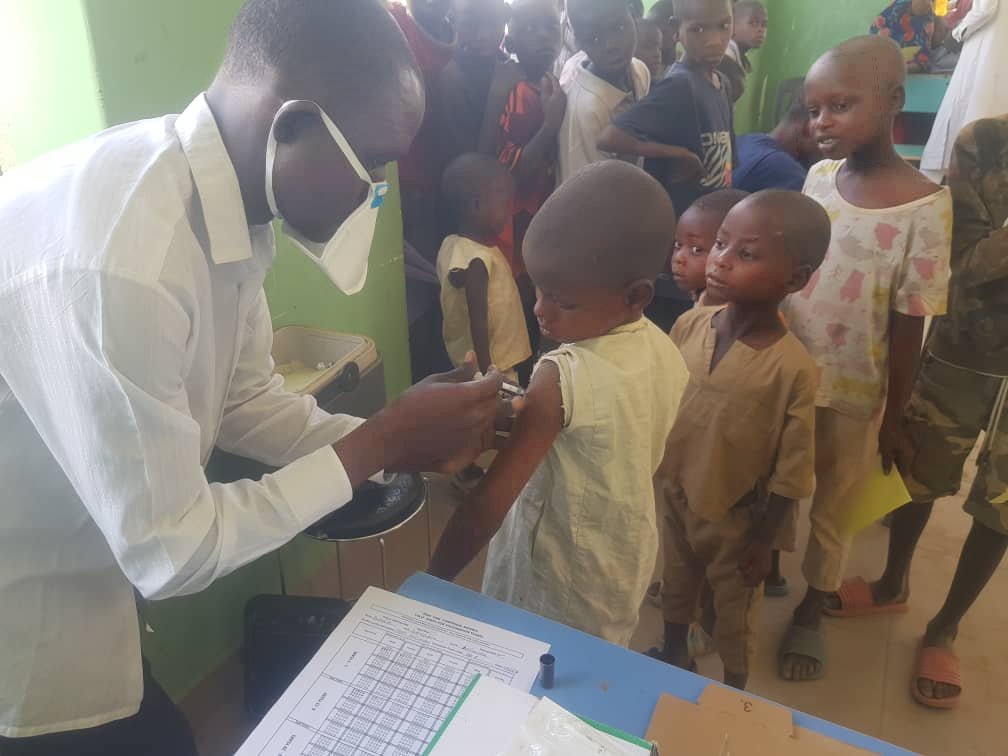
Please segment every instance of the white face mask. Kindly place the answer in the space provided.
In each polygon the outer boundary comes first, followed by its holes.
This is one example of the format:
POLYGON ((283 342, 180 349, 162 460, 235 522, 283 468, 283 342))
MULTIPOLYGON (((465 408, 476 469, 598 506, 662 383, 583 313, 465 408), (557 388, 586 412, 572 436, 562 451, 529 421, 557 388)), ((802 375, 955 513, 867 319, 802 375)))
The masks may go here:
MULTIPOLYGON (((368 258, 375 232, 378 213, 390 186, 385 182, 373 182, 342 133, 317 103, 312 103, 335 142, 350 165, 369 188, 365 199, 336 230, 327 242, 314 242, 284 220, 280 230, 327 274, 332 282, 345 294, 355 294, 364 287, 368 270, 368 258)), ((273 184, 274 167, 277 143, 274 132, 277 118, 292 101, 288 101, 279 109, 268 134, 266 156, 265 188, 269 207, 275 217, 281 217, 277 206, 273 184)))

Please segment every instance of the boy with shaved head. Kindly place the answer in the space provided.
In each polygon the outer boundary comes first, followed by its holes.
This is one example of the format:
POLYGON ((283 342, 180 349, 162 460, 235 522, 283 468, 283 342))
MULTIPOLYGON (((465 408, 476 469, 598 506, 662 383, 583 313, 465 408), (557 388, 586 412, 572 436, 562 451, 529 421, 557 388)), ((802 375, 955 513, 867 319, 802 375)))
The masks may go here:
POLYGON ((707 261, 706 290, 728 305, 723 308, 698 308, 678 319, 671 333, 690 371, 690 381, 669 440, 662 467, 665 562, 662 591, 666 641, 659 658, 686 669, 690 664, 686 639, 705 577, 711 583, 716 619, 713 637, 724 664, 726 684, 745 689, 754 649, 763 581, 771 569, 771 548, 800 500, 812 491, 816 366, 806 350, 780 319, 778 309, 784 296, 802 289, 824 258, 830 239, 830 221, 825 211, 813 200, 793 191, 768 190, 744 198, 727 212, 707 261))
POLYGON ((458 385, 444 379, 412 389, 369 421, 324 413, 311 398, 285 392, 269 358, 273 332, 262 284, 275 255, 273 218, 282 217, 282 232, 346 294, 364 286, 375 223, 385 195, 384 165, 407 153, 424 113, 423 81, 402 34, 379 0, 248 0, 235 19, 223 64, 211 84, 180 113, 116 127, 12 170, 0 186, 0 476, 8 494, 0 516, 0 713, 0 754, 192 756, 197 751, 185 719, 142 664, 136 595, 157 599, 193 593, 284 543, 352 498, 354 489, 382 470, 460 469, 493 440, 500 376, 458 385), (262 480, 211 485, 203 467, 215 446, 280 468, 262 480))
POLYGON ((513 429, 508 447, 501 451, 467 504, 455 512, 431 561, 431 574, 452 580, 489 542, 484 593, 626 647, 633 633, 659 550, 652 481, 661 459, 687 377, 681 356, 669 338, 643 316, 675 233, 675 213, 661 185, 641 170, 620 160, 592 163, 560 186, 533 219, 526 238, 526 263, 539 297, 534 310, 543 335, 563 345, 541 358, 531 379, 526 406, 513 429))
MULTIPOLYGON (((811 510, 811 531, 803 568, 809 587, 779 650, 780 673, 786 680, 808 680, 823 676, 826 654, 819 623, 828 595, 840 588, 848 544, 844 529, 845 508, 880 453, 885 470, 895 464, 905 472, 910 459, 901 426, 920 350, 925 317, 945 313, 951 240, 952 206, 949 191, 934 184, 899 157, 893 146, 892 123, 904 104, 906 70, 900 47, 882 36, 854 37, 826 53, 812 66, 805 80, 805 97, 814 135, 825 159, 810 170, 804 192, 824 205, 832 218, 833 238, 823 265, 802 291, 785 300, 784 314, 819 366, 820 380, 816 400, 816 487, 811 510)), ((870 595, 849 596, 857 605, 872 601, 870 595)))

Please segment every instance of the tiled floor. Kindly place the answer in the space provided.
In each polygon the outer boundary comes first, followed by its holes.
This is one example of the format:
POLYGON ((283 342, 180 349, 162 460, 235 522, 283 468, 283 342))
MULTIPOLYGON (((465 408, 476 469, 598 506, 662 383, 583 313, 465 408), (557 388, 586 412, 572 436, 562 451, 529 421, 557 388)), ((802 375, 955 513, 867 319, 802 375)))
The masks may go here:
MULTIPOLYGON (((1003 756, 1008 754, 1008 581, 1008 560, 1004 563, 961 627, 958 650, 963 662, 965 692, 959 710, 948 712, 926 710, 911 699, 908 688, 916 645, 925 624, 944 599, 970 521, 954 500, 940 504, 923 536, 913 567, 911 608, 909 614, 858 620, 826 620, 831 668, 825 680, 795 685, 778 679, 775 666, 776 645, 804 586, 800 578, 800 554, 785 555, 783 566, 792 587, 791 597, 764 601, 764 622, 761 632, 761 655, 750 678, 750 689, 757 694, 884 739, 928 756, 1003 756)), ((202 756, 231 755, 250 727, 240 716, 240 669, 236 663, 226 666, 211 684, 195 692, 184 704, 199 737, 202 756)), ((427 535, 425 518, 421 516, 393 535, 389 541, 389 579, 393 590, 405 577, 424 567, 427 535)), ((859 538, 851 558, 850 573, 875 578, 883 564, 888 532, 876 525, 859 538)), ((364 544, 342 554, 350 587, 358 593, 366 584, 379 582, 377 546, 364 544)), ((435 540, 455 504, 455 497, 443 480, 432 484, 432 518, 435 540)), ((658 643, 662 634, 659 609, 646 605, 633 646, 640 651, 658 643)), ((462 574, 459 583, 477 589, 482 569, 481 557, 462 574)), ((721 663, 713 656, 700 659, 700 672, 719 677, 721 663)), ((312 593, 334 595, 335 578, 330 570, 326 579, 311 587, 312 593)))

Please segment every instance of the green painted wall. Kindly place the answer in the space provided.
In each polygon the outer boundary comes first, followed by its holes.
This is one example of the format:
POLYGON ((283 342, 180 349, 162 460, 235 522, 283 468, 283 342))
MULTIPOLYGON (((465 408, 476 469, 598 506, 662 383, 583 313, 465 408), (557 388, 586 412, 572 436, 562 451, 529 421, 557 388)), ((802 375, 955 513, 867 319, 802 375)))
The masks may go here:
POLYGON ((773 111, 778 84, 784 79, 804 76, 813 62, 829 48, 848 38, 866 33, 877 14, 886 4, 884 0, 846 0, 832 3, 808 0, 765 0, 770 18, 767 44, 760 52, 752 74, 747 85, 753 98, 748 103, 744 112, 736 111, 739 122, 746 129, 738 128, 740 134, 748 130, 770 130, 773 126, 773 111))
POLYGON ((0 71, 4 72, 3 83, 0 87, 0 170, 29 160, 52 148, 78 139, 101 129, 105 123, 100 103, 85 15, 81 0, 0 0, 0 27, 3 31, 3 42, 0 46, 0 71))
MULTIPOLYGON (((0 0, 0 17, 6 33, 0 56, 4 71, 15 72, 0 94, 0 167, 19 162, 110 125, 181 110, 210 81, 222 55, 228 27, 240 0, 0 0)), ((374 339, 384 359, 387 392, 392 398, 410 383, 398 192, 389 193, 379 220, 367 286, 355 297, 342 296, 313 265, 283 239, 278 239, 278 259, 265 285, 276 325, 313 325, 364 334, 374 339)), ((148 604, 144 614, 156 632, 144 635, 144 649, 159 680, 174 697, 181 697, 240 645, 244 603, 254 594, 279 591, 277 557, 271 555, 234 573, 198 595, 148 604)), ((289 585, 296 586, 334 555, 332 547, 299 538, 280 551, 289 585)))

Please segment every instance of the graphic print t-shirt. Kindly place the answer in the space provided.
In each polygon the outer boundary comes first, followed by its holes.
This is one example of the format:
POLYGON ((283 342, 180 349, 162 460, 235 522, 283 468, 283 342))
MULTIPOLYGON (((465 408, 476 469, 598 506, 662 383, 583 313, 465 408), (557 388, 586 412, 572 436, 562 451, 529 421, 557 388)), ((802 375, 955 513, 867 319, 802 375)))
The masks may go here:
POLYGON ((672 182, 669 175, 669 162, 664 160, 648 160, 644 167, 664 185, 673 201, 678 214, 682 214, 699 196, 731 185, 733 158, 733 127, 730 85, 722 73, 716 72, 721 86, 717 86, 702 73, 684 63, 677 63, 670 70, 665 79, 652 85, 650 95, 615 119, 615 124, 639 139, 684 147, 697 155, 704 164, 704 174, 699 181, 672 182))

